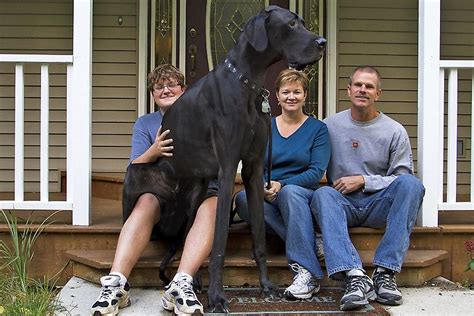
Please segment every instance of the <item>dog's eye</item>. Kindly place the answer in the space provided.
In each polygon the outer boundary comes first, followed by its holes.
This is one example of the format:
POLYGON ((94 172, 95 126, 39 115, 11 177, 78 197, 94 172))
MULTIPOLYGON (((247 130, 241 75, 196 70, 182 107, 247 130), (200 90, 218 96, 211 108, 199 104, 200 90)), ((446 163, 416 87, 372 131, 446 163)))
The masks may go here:
POLYGON ((289 26, 291 27, 295 27, 297 24, 296 20, 293 20, 289 22, 289 26))

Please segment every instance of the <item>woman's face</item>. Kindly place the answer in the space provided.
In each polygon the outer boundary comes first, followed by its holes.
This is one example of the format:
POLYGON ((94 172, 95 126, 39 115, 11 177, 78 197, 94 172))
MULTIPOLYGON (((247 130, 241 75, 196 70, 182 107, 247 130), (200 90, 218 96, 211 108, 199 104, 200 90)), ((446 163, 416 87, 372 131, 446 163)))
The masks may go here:
POLYGON ((277 93, 277 98, 281 107, 283 112, 302 112, 303 107, 307 94, 304 90, 303 85, 299 82, 287 82, 281 86, 277 93))
POLYGON ((162 112, 166 112, 183 93, 184 91, 183 87, 177 83, 176 79, 171 78, 168 80, 161 80, 155 84, 152 93, 155 102, 158 106, 162 112))

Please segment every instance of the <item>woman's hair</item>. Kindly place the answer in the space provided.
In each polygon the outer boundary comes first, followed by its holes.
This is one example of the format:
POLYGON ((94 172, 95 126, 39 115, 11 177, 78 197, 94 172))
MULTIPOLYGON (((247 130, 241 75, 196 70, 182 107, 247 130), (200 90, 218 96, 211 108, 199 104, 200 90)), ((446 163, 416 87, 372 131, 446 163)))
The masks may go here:
POLYGON ((307 93, 309 85, 309 80, 307 76, 304 72, 293 69, 286 69, 282 71, 281 71, 278 76, 276 80, 276 92, 278 92, 282 86, 288 83, 293 82, 299 83, 303 86, 303 91, 307 93))
POLYGON ((147 87, 150 92, 152 92, 155 84, 161 81, 165 81, 176 80, 179 85, 184 88, 185 87, 184 76, 179 69, 174 66, 170 64, 161 64, 148 74, 147 81, 147 87))

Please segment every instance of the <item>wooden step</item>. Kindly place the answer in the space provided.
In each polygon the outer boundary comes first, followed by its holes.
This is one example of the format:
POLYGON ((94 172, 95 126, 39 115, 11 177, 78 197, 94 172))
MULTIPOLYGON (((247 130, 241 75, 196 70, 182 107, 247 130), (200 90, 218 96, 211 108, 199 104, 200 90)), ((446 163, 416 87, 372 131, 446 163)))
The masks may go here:
MULTIPOLYGON (((402 272, 397 276, 398 284, 402 286, 418 286, 435 277, 441 275, 441 261, 449 257, 445 250, 409 250, 406 256, 402 272)), ((108 273, 114 257, 115 250, 69 250, 66 255, 73 261, 73 274, 89 281, 98 283, 101 276, 108 273)), ((227 250, 224 266, 224 285, 237 286, 246 284, 258 285, 258 274, 255 262, 251 259, 249 250, 227 250)), ((158 269, 161 263, 162 255, 148 250, 140 259, 129 278, 132 285, 137 286, 157 286, 162 285, 158 275, 158 269)), ((287 266, 286 256, 281 255, 268 255, 267 263, 270 279, 281 287, 291 283, 292 275, 287 266)), ((373 268, 372 261, 375 252, 371 250, 361 250, 359 252, 364 266, 370 275, 373 268)), ((174 274, 179 264, 179 259, 177 256, 170 264, 167 273, 170 278, 174 274)), ((209 262, 207 259, 202 266, 203 281, 206 285, 208 280, 207 271, 209 262)), ((338 284, 326 277, 322 283, 326 286, 333 286, 338 284)))

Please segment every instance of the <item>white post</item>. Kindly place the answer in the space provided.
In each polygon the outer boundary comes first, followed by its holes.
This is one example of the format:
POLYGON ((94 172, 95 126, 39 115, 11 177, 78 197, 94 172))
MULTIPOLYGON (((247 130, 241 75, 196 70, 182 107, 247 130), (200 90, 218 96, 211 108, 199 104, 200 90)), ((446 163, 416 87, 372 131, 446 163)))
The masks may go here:
POLYGON ((442 170, 439 170, 439 162, 442 157, 442 153, 439 149, 439 142, 442 142, 441 135, 442 110, 439 98, 439 93, 440 61, 440 0, 419 0, 418 55, 418 173, 426 189, 423 205, 418 217, 418 224, 425 226, 438 226, 438 205, 441 201, 439 199, 439 186, 443 186, 442 170))
POLYGON ((71 137, 72 167, 73 173, 66 176, 72 177, 72 190, 73 208, 72 219, 73 225, 90 225, 91 183, 91 160, 92 90, 92 0, 74 0, 73 35, 73 54, 74 58, 73 63, 72 80, 73 88, 71 104, 72 117, 71 126, 71 137))
POLYGON ((49 71, 48 64, 41 64, 41 107, 40 114, 41 112, 40 129, 40 200, 43 202, 47 202, 49 199, 49 71))
POLYGON ((327 112, 326 110, 327 117, 336 113, 337 105, 337 90, 338 86, 337 69, 337 6, 338 8, 337 0, 333 0, 327 2, 327 44, 326 51, 327 79, 326 81, 327 83, 326 93, 327 97, 327 112))
POLYGON ((23 64, 17 64, 15 70, 15 201, 19 202, 24 201, 24 71, 23 64))
POLYGON ((137 86, 138 90, 137 97, 138 105, 137 110, 138 118, 146 113, 147 103, 147 95, 148 93, 146 76, 147 78, 147 41, 148 33, 147 35, 148 15, 148 0, 139 0, 137 4, 138 6, 138 74, 138 81, 137 86))
POLYGON ((472 73, 471 74, 471 123, 471 162, 470 192, 470 202, 474 202, 474 149, 473 151, 474 145, 474 138, 472 135, 474 135, 474 69, 471 69, 472 73))

